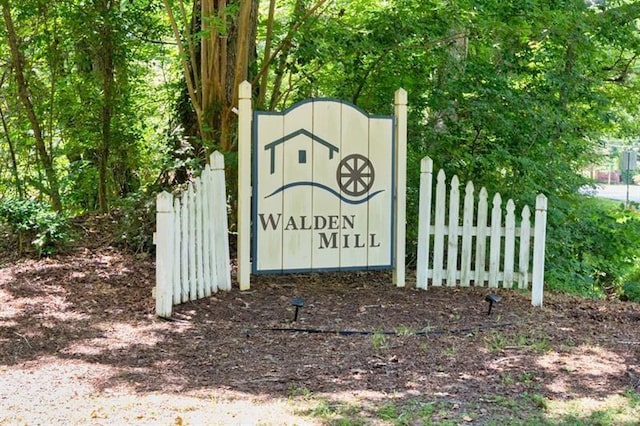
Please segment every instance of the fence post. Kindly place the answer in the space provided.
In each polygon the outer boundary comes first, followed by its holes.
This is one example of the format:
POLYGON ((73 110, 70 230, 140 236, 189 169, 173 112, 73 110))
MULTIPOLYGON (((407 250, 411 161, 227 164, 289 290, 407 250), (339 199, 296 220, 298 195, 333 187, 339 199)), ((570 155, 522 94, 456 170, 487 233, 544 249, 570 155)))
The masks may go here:
POLYGON ((251 136, 252 109, 251 98, 251 84, 245 81, 240 84, 239 90, 238 152, 238 206, 237 219, 238 223, 237 252, 238 269, 237 274, 237 279, 241 290, 248 290, 250 286, 250 267, 251 207, 251 147, 252 143, 251 136))
POLYGON ((395 239, 393 281, 396 286, 401 287, 405 286, 405 255, 406 249, 405 245, 406 239, 406 161, 407 127, 407 92, 403 89, 398 89, 395 93, 395 97, 394 101, 395 109, 394 113, 395 117, 396 166, 395 211, 395 239))
POLYGON ((419 199, 419 216, 418 214, 419 225, 417 263, 417 277, 416 288, 427 289, 429 257, 430 233, 432 194, 432 185, 433 161, 428 157, 424 157, 421 161, 420 192, 419 199))
POLYGON ((173 196, 169 193, 164 191, 157 196, 156 209, 156 311, 156 315, 162 317, 170 317, 172 312, 173 268, 174 241, 173 196))
POLYGON ((536 198, 536 203, 534 241, 533 260, 532 283, 532 306, 542 306, 543 300, 544 271, 545 255, 546 224, 547 208, 547 197, 540 193, 536 198))

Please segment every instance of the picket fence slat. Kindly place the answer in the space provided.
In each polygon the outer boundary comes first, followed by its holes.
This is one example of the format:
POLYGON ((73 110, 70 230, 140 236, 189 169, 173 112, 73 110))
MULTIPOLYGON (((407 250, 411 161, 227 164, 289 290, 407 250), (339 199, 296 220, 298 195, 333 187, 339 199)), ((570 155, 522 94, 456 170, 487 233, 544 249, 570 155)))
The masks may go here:
POLYGON ((476 201, 473 182, 466 182, 462 214, 460 214, 460 183, 456 175, 451 178, 449 194, 447 194, 446 176, 443 170, 438 170, 435 187, 435 197, 432 197, 433 162, 426 156, 421 165, 417 273, 416 287, 426 289, 429 283, 433 286, 471 286, 482 286, 511 288, 515 285, 524 290, 531 284, 533 306, 542 306, 543 293, 547 198, 541 194, 537 196, 535 222, 532 227, 529 206, 523 206, 520 216, 520 223, 516 223, 516 207, 514 201, 508 199, 504 207, 500 193, 494 194, 490 208, 486 188, 481 188, 476 201))
POLYGON ((459 194, 459 182, 458 177, 454 175, 451 181, 451 188, 449 200, 449 234, 447 238, 447 285, 455 285, 456 280, 455 277, 457 269, 458 249, 458 236, 459 208, 460 197, 459 194))
POLYGON ((509 199, 506 206, 506 211, 504 241, 504 267, 503 265, 504 276, 503 281, 505 286, 511 287, 514 281, 513 277, 514 267, 515 245, 515 204, 513 200, 509 199))
POLYGON ((211 155, 210 164, 205 167, 200 177, 191 182, 183 193, 175 197, 166 191, 157 196, 156 253, 156 315, 166 317, 171 315, 173 305, 209 296, 219 289, 230 290, 231 283, 224 173, 224 161, 222 155, 216 152, 211 155))
POLYGON ((486 265, 485 261, 486 255, 486 236, 488 232, 487 223, 488 194, 485 188, 481 188, 480 192, 477 212, 478 212, 477 220, 476 241, 475 275, 474 285, 482 285, 486 279, 484 274, 486 265))
POLYGON ((530 230, 530 210, 528 206, 525 206, 522 211, 522 220, 520 230, 519 270, 520 271, 519 280, 519 289, 526 289, 528 285, 529 260, 530 242, 531 231, 530 230))
POLYGON ((499 262, 501 247, 500 235, 502 224, 502 216, 501 197, 499 193, 496 193, 493 200, 493 205, 491 217, 490 245, 489 249, 490 253, 489 260, 489 287, 498 287, 497 275, 499 267, 499 262))
POLYGON ((464 206, 462 235, 461 268, 461 286, 469 286, 472 279, 472 241, 474 229, 473 228, 474 204, 474 188, 473 183, 469 181, 465 188, 464 206))
MULTIPOLYGON (((442 286, 442 270, 444 254, 444 235, 445 209, 435 209, 435 221, 434 244, 434 268, 434 274, 432 280, 432 285, 437 286, 442 286)), ((436 197, 436 205, 444 206, 446 202, 446 191, 445 174, 443 170, 440 170, 437 176, 436 197)))
MULTIPOLYGON (((173 256, 174 258, 181 256, 181 246, 182 242, 181 233, 181 205, 179 197, 175 197, 173 202, 174 216, 174 237, 173 250, 174 248, 173 256)), ((174 265, 172 278, 173 282, 173 305, 181 303, 181 291, 180 280, 181 268, 174 265)))
MULTIPOLYGON (((418 245, 417 255, 418 259, 425 259, 429 257, 430 239, 431 207, 432 201, 432 178, 433 162, 428 156, 421 160, 420 192, 419 217, 424 221, 420 223, 418 238, 422 243, 418 245)), ((416 274, 417 276, 417 287, 426 289, 428 266, 428 262, 418 262, 416 274)))
POLYGON ((224 290, 231 290, 231 275, 229 265, 230 254, 228 241, 227 237, 228 233, 228 219, 224 175, 224 158, 222 154, 218 152, 214 152, 211 157, 212 175, 211 173, 212 200, 214 200, 214 205, 212 211, 213 221, 213 242, 215 246, 214 252, 216 253, 215 260, 215 269, 217 273, 216 283, 218 283, 217 288, 224 290))
POLYGON ((172 260, 173 250, 173 208, 172 204, 173 196, 169 193, 164 191, 158 195, 156 202, 157 218, 157 231, 155 237, 155 241, 157 249, 156 260, 156 313, 160 316, 170 316, 173 304, 172 297, 172 289, 173 264, 172 260))
MULTIPOLYGON (((195 190, 193 184, 190 182, 186 193, 188 222, 188 240, 193 242, 196 241, 196 233, 195 200, 195 190)), ((197 287, 196 248, 195 244, 188 244, 189 268, 188 276, 189 278, 189 300, 197 300, 197 287)))

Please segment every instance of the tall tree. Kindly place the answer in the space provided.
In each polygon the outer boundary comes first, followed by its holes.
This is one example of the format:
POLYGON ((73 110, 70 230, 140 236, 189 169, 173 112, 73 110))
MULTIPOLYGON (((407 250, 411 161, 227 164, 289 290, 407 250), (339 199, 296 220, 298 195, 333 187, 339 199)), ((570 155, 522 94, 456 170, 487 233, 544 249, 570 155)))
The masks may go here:
POLYGON ((26 77, 25 62, 21 48, 18 35, 13 22, 9 0, 1 0, 3 17, 5 22, 7 39, 10 49, 14 73, 18 89, 18 94, 31 126, 39 159, 44 169, 48 185, 47 191, 51 201, 52 207, 57 211, 62 211, 62 206, 59 189, 58 177, 54 168, 52 156, 47 147, 42 128, 42 122, 37 115, 31 99, 29 88, 29 82, 26 77))
POLYGON ((114 94, 115 83, 114 78, 114 30, 112 24, 113 9, 117 9, 119 5, 118 0, 95 0, 95 5, 99 15, 98 36, 97 62, 99 71, 102 89, 101 122, 101 144, 99 149, 98 162, 99 175, 98 186, 98 198, 100 211, 106 212, 108 207, 107 193, 109 156, 112 143, 112 131, 111 133, 113 111, 115 103, 114 94))
POLYGON ((189 99, 197 120, 199 136, 204 147, 204 156, 213 149, 219 149, 229 153, 234 147, 232 128, 236 118, 233 109, 237 104, 239 83, 248 78, 248 68, 255 52, 255 38, 257 22, 257 0, 240 0, 227 2, 226 0, 194 0, 191 6, 191 12, 187 13, 188 6, 184 0, 171 1, 163 0, 165 7, 178 48, 189 99))

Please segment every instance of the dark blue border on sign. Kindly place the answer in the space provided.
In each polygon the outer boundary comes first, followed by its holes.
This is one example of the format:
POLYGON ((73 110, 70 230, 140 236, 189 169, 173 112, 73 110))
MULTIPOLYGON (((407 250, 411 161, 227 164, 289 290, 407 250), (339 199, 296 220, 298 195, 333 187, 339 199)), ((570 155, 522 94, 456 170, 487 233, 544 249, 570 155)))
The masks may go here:
POLYGON ((253 158, 251 170, 253 175, 252 194, 252 212, 251 216, 252 222, 252 239, 251 253, 252 257, 251 268, 253 274, 266 274, 322 272, 361 271, 365 270, 374 271, 394 269, 395 261, 395 226, 396 222, 395 209, 397 201, 396 174, 396 120, 395 115, 381 115, 369 114, 361 108, 347 101, 333 98, 321 97, 323 98, 309 98, 299 102, 281 111, 253 111, 252 130, 253 158), (391 119, 391 150, 392 172, 391 189, 392 193, 391 200, 391 227, 390 232, 391 240, 389 257, 390 263, 382 265, 375 265, 344 267, 312 268, 259 270, 257 266, 258 255, 257 251, 258 243, 258 200, 258 161, 259 155, 257 139, 258 135, 258 120, 259 116, 279 115, 284 116, 297 108, 311 102, 330 102, 342 104, 351 107, 369 119, 391 119))

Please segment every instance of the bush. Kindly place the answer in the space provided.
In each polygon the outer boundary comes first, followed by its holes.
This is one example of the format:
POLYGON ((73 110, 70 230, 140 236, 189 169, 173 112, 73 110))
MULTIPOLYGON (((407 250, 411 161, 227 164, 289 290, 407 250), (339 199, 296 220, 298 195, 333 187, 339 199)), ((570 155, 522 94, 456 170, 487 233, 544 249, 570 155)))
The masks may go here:
POLYGON ((112 214, 118 220, 118 226, 116 230, 116 239, 119 246, 135 252, 146 252, 150 253, 154 251, 153 238, 153 234, 155 230, 155 210, 156 194, 150 195, 138 192, 130 194, 127 198, 121 199, 112 214))
POLYGON ((636 265, 636 267, 625 277, 621 286, 621 299, 640 303, 640 265, 636 265))
POLYGON ((580 197, 572 200, 553 200, 550 204, 548 222, 545 276, 550 288, 566 292, 593 297, 608 295, 622 296, 626 291, 632 291, 633 285, 625 285, 626 278, 636 267, 636 262, 640 255, 640 216, 637 212, 625 209, 622 204, 588 197, 580 197))
POLYGON ((70 238, 68 232, 68 221, 66 217, 51 210, 46 203, 31 199, 8 198, 0 202, 0 217, 10 228, 18 240, 18 248, 21 254, 24 250, 25 240, 34 246, 39 255, 49 255, 67 243, 70 238))

